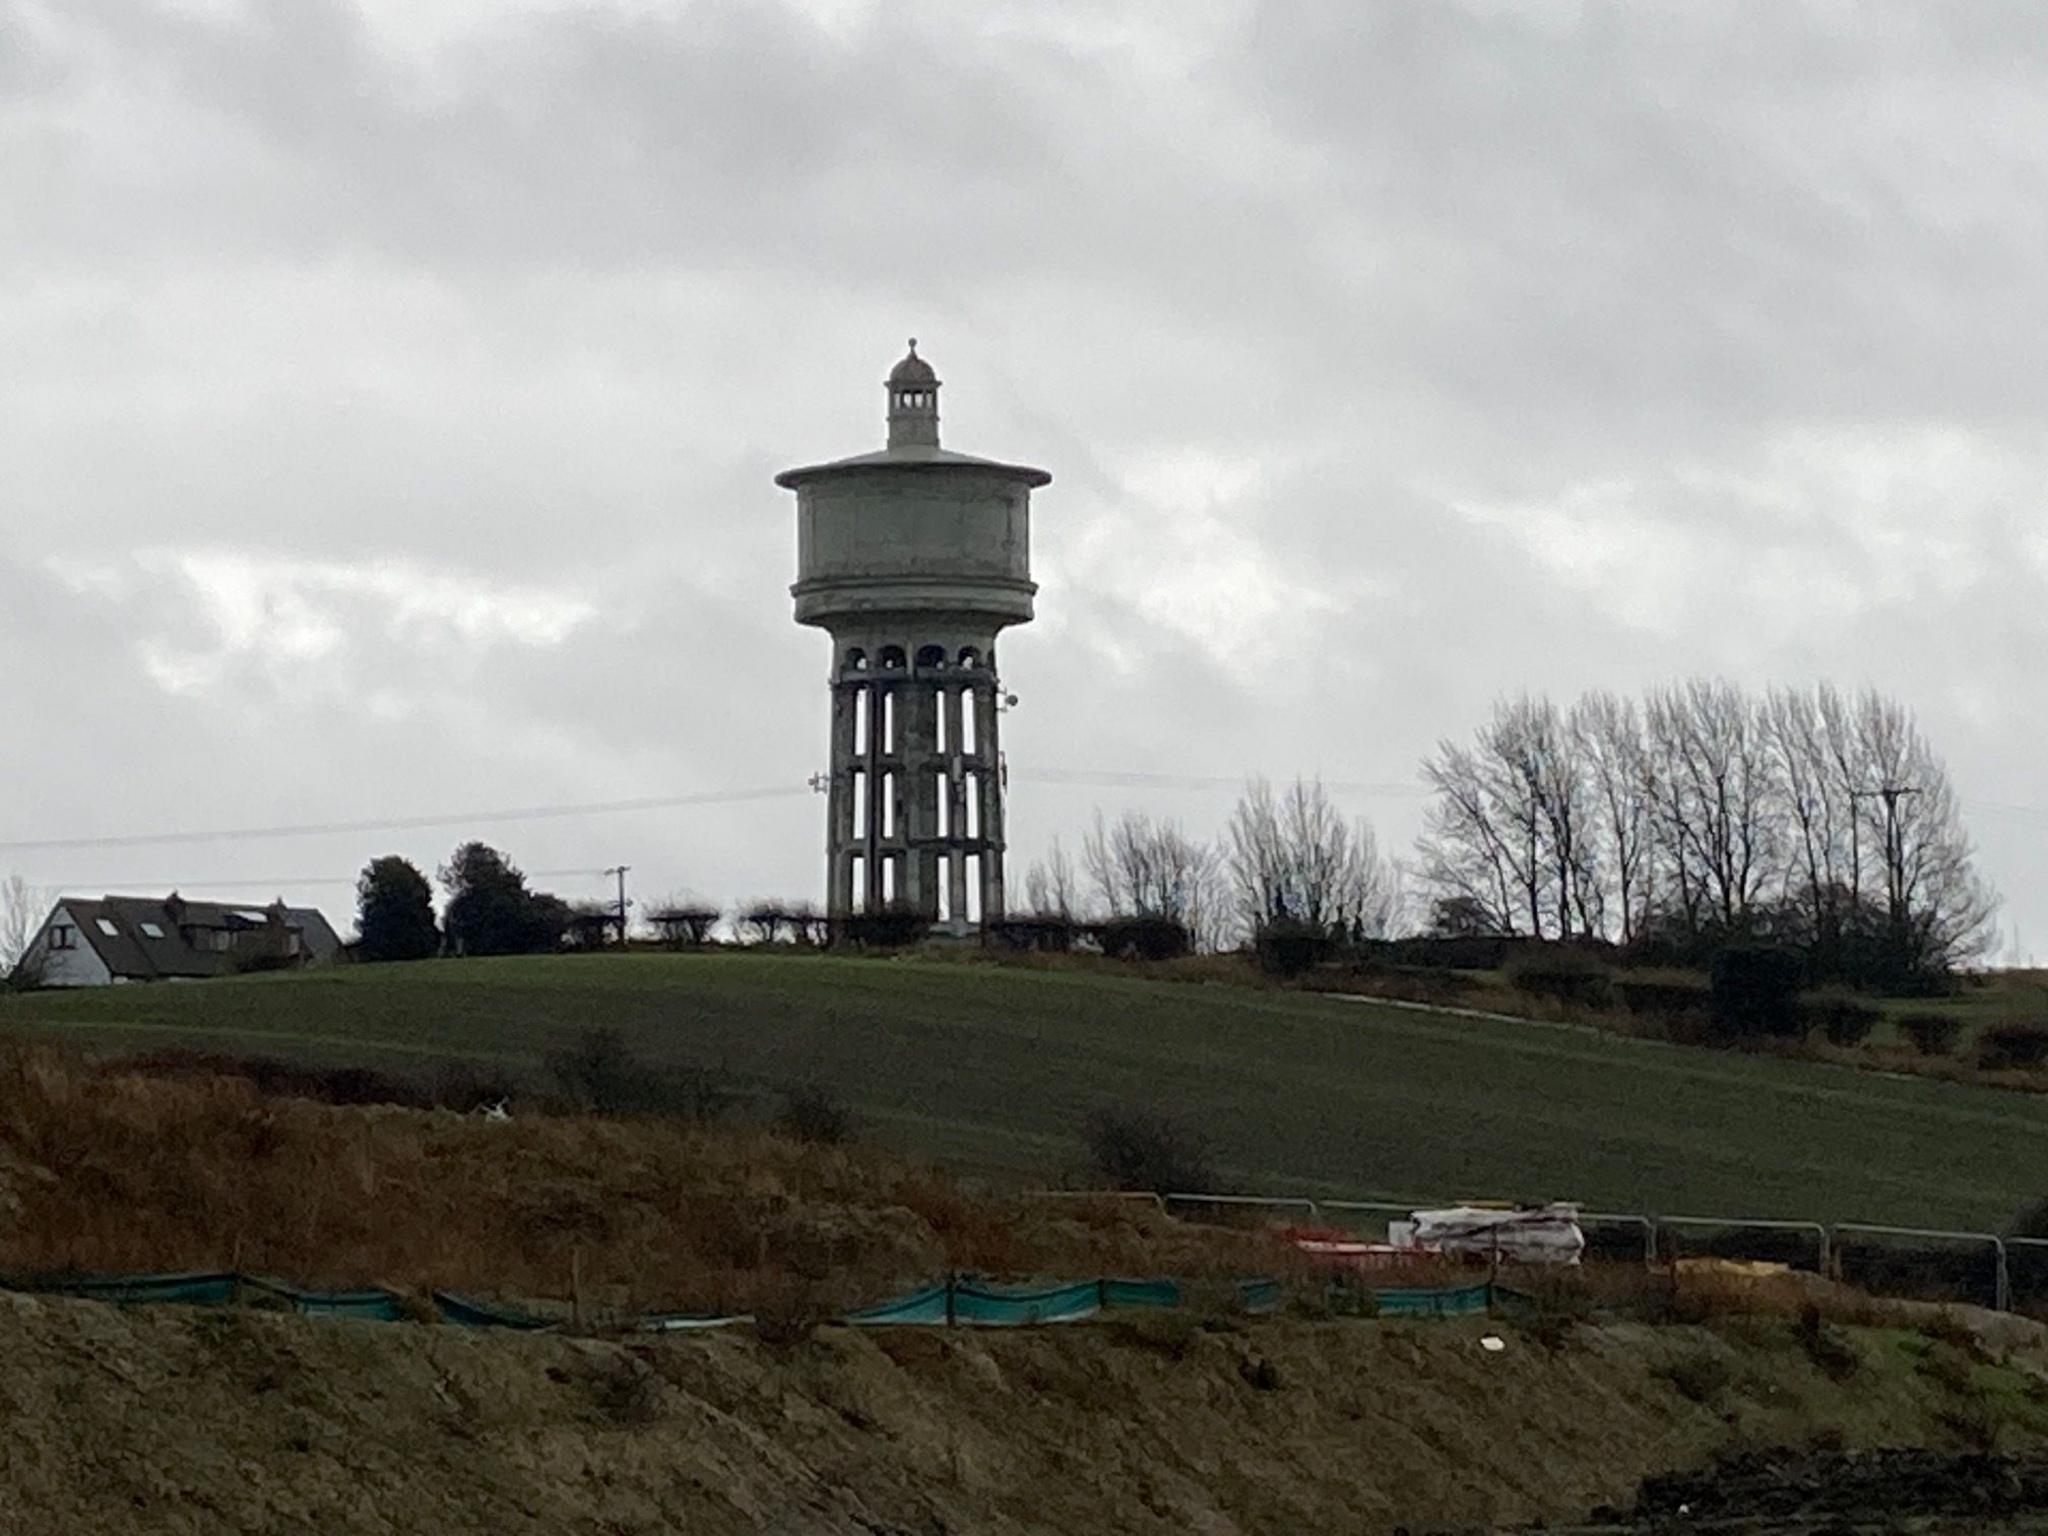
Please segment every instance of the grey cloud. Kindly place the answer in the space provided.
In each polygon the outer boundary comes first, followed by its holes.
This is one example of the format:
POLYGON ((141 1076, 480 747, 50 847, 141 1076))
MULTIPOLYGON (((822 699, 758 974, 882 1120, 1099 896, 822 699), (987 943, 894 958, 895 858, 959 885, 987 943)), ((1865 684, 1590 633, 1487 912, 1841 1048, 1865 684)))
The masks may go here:
MULTIPOLYGON (((112 0, 52 6, 0 0, 1 460, 8 468, 0 624, 14 695, 43 727, 0 748, 13 797, 0 832, 182 826, 802 784, 823 744, 822 639, 787 623, 791 512, 773 471, 878 442, 880 373, 913 330, 945 375, 948 442, 1052 468, 1037 514, 1043 621, 1005 640, 1020 863, 1055 830, 1147 791, 1034 782, 1046 770, 1398 778, 1502 691, 1629 687, 1690 672, 1880 683, 1923 711, 1968 794, 2022 803, 2042 740, 2041 371, 2048 26, 2032 8, 1647 7, 1259 6, 1180 74, 1034 6, 1028 37, 989 7, 892 6, 837 34, 766 3, 511 12, 479 4, 460 40, 429 56, 397 53, 343 0, 205 16, 112 0), (184 696, 149 680, 146 646, 204 653, 213 620, 189 586, 71 591, 47 574, 165 551, 250 554, 357 572, 399 560, 428 578, 593 602, 598 615, 542 645, 405 634, 360 591, 304 596, 345 638, 303 692, 262 656, 237 652, 184 696), (250 765, 246 793, 182 793, 224 756, 250 765)), ((815 887, 819 814, 802 798, 692 814, 504 828, 505 844, 535 869, 627 856, 653 881, 728 895, 815 887)), ((2048 946, 2038 833, 1987 819, 1977 829, 2023 933, 2048 946)), ((205 851, 217 872, 359 864, 376 838, 205 851)), ((1176 790, 1158 805, 1213 824, 1229 796, 1176 790)), ((1398 846, 1415 803, 1366 803, 1398 846)), ((434 831, 404 844, 429 861, 451 840, 434 831)))

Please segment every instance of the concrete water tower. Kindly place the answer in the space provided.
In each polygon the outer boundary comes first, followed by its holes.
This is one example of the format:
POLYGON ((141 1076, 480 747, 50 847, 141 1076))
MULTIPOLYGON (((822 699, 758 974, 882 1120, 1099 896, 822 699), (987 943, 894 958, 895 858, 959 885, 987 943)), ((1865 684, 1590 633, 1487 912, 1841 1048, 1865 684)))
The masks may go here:
POLYGON ((1046 471, 949 452, 939 447, 938 379, 913 342, 887 379, 888 447, 878 452, 782 472, 775 483, 798 494, 798 579, 791 589, 797 622, 827 629, 833 640, 828 817, 828 912, 833 919, 899 907, 959 933, 1004 912, 1004 772, 998 737, 1000 689, 995 643, 1002 628, 1031 620, 1036 589, 1029 570, 1029 494, 1052 478, 1046 471))

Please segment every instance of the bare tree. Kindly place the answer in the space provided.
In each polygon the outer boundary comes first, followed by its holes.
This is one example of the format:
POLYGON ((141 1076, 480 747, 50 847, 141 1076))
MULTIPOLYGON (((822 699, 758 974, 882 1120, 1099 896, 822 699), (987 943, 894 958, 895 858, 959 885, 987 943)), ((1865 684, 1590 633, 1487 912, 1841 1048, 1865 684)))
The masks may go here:
POLYGON ((1444 739, 1435 756, 1422 763, 1422 774, 1435 792, 1416 851, 1419 878, 1432 895, 1437 914, 1457 913, 1455 926, 1461 931, 1511 935, 1523 931, 1517 922, 1521 908, 1515 896, 1520 877, 1511 852, 1511 829, 1501 824, 1477 753, 1444 739))
POLYGON ((1027 908, 1035 915, 1073 921, 1080 916, 1083 902, 1073 861, 1059 838, 1055 835, 1044 861, 1034 861, 1026 872, 1024 887, 1027 908))
POLYGON ((1912 716, 1901 706, 1871 691, 1859 697, 1856 708, 1857 733, 1869 776, 1855 797, 1862 811, 1856 848, 1863 858, 1875 842, 1878 879, 1883 883, 1886 949, 1894 961, 1915 973, 1946 969, 1978 959, 1993 941, 1996 897, 1974 871, 1971 847, 1945 767, 1925 740, 1912 716))
POLYGON ((1083 839, 1082 866, 1102 909, 1112 916, 1137 916, 1169 919, 1186 927, 1199 948, 1216 948, 1226 936, 1228 903, 1215 850, 1189 835, 1172 819, 1155 821, 1145 813, 1128 809, 1113 822, 1106 822, 1098 809, 1093 826, 1083 839))
POLYGON ((1346 822, 1321 782, 1298 779, 1278 798, 1264 778, 1251 781, 1235 807, 1228 831, 1227 863, 1236 915, 1243 930, 1254 935, 1271 922, 1289 918, 1321 931, 1383 936, 1392 918, 1397 895, 1397 882, 1368 821, 1346 822))
POLYGON ((1773 763, 1784 831, 1782 882, 1785 902, 1797 908, 1807 941, 1830 968, 1840 956, 1844 925, 1854 912, 1856 886, 1852 819, 1855 813, 1854 786, 1862 771, 1850 714, 1839 692, 1825 683, 1811 690, 1773 688, 1763 701, 1761 725, 1773 763))
POLYGON ((1634 702, 1603 691, 1584 695, 1573 707, 1567 720, 1575 754, 1583 761, 1594 803, 1595 834, 1602 850, 1597 860, 1603 886, 1600 931, 1615 933, 1623 944, 1633 941, 1643 926, 1650 898, 1650 854, 1651 826, 1647 776, 1648 766, 1641 714, 1634 702))
POLYGON ((1575 927, 1572 894, 1578 883, 1573 867, 1586 853, 1579 841, 1580 798, 1576 784, 1555 759, 1564 746, 1552 706, 1525 697, 1499 701, 1469 750, 1445 740, 1422 771, 1436 793, 1418 848, 1423 876, 1438 898, 1482 919, 1482 925, 1502 934, 1542 937, 1568 934, 1575 927))
POLYGON ((16 871, 0 881, 0 976, 10 972, 27 952, 42 920, 42 896, 16 871))
POLYGON ((1778 796, 1756 704, 1730 683, 1695 679, 1675 688, 1653 691, 1646 713, 1662 851, 1687 932, 1747 930, 1776 858, 1778 796))
POLYGON ((667 945, 695 947, 708 943, 723 915, 717 906, 687 892, 674 892, 646 901, 642 908, 647 922, 660 940, 667 945))
POLYGON ((1898 979, 1942 972, 1981 955, 1991 938, 1995 898, 1976 874, 1954 793, 1942 764, 1905 708, 1870 691, 1851 700, 1827 685, 1751 696, 1727 682, 1695 680, 1651 692, 1642 707, 1603 692, 1586 695, 1562 719, 1546 700, 1502 700, 1468 747, 1444 741, 1422 769, 1435 794, 1418 847, 1418 871, 1443 929, 1540 937, 1598 935, 1636 943, 1654 931, 1696 945, 1731 934, 1767 934, 1805 945, 1822 973, 1898 979))

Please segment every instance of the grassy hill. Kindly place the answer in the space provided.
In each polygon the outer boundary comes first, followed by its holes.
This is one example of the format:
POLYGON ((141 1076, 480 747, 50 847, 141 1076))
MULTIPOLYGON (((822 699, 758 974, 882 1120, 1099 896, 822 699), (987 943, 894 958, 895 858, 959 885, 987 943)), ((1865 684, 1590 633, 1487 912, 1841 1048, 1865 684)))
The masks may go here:
POLYGON ((1404 1198, 1558 1196, 1605 1208, 2001 1228, 2018 1205, 2047 1193, 2048 1098, 1729 1053, 1679 1049, 1569 1028, 1461 1020, 1324 997, 1236 987, 1157 982, 1092 971, 1028 970, 930 960, 867 960, 732 952, 444 962, 0 998, 0 1027, 100 1050, 186 1045, 398 1067, 461 1057, 526 1071, 585 1026, 615 1025, 651 1060, 723 1069, 763 1095, 799 1080, 821 1081, 845 1097, 873 1140, 963 1169, 1023 1181, 1050 1181, 1081 1161, 1080 1127, 1091 1109, 1139 1104, 1168 1107, 1208 1136, 1224 1178, 1248 1190, 1404 1198))

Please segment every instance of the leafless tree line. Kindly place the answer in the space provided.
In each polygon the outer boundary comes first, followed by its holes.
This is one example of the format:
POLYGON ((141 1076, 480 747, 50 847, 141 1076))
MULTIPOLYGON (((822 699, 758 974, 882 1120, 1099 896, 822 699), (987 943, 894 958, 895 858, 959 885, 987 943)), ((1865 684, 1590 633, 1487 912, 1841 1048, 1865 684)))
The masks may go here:
POLYGON ((0 881, 0 978, 4 978, 25 954, 41 923, 43 916, 41 895, 17 872, 0 881))
POLYGON ((1723 681, 1693 680, 1633 699, 1596 691, 1561 709, 1548 698, 1502 699, 1468 744, 1444 740, 1422 768, 1435 797, 1417 848, 1417 872, 1440 931, 1678 945, 1716 936, 1753 934, 1805 945, 1829 970, 1856 969, 1858 954, 1916 973, 1947 969, 1980 956, 1990 939, 1995 898, 1978 876, 1946 769, 1905 707, 1871 690, 1852 696, 1828 685, 1751 694, 1723 681))
POLYGON ((1189 833, 1178 821, 1128 809, 1111 821, 1098 812, 1083 838, 1078 865, 1057 837, 1046 856, 1028 868, 1023 887, 1026 907, 1035 914, 1076 923, 1114 917, 1159 918, 1181 924, 1199 949, 1215 950, 1245 941, 1276 920, 1294 920, 1323 932, 1354 937, 1384 937, 1397 918, 1402 888, 1368 821, 1346 820, 1319 781, 1297 780, 1279 793, 1263 778, 1249 782, 1220 838, 1211 843, 1189 833))

